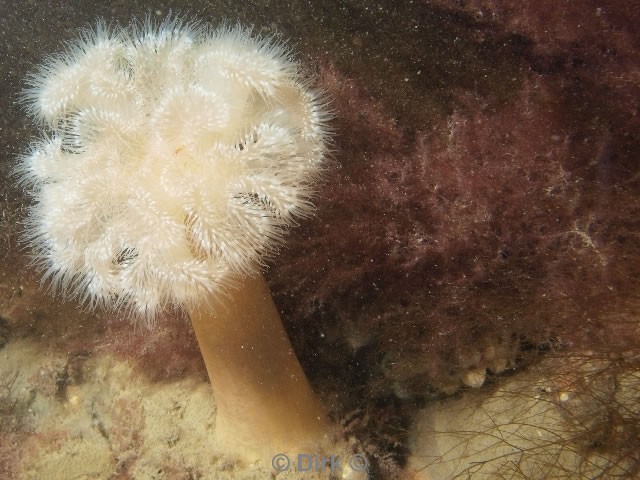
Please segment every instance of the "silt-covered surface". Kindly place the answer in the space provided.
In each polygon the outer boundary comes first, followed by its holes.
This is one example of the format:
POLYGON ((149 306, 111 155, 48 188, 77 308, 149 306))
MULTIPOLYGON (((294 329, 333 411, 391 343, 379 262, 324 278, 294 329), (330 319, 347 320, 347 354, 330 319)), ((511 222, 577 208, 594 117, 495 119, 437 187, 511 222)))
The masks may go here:
MULTIPOLYGON (((290 231, 285 247, 266 273, 293 343, 313 385, 335 419, 376 462, 374 476, 388 478, 399 473, 409 454, 407 436, 416 408, 465 388, 498 385, 503 374, 520 371, 546 352, 593 351, 625 358, 621 368, 637 368, 637 358, 623 356, 640 345, 637 278, 640 271, 640 116, 639 7, 631 2, 516 2, 480 0, 465 2, 222 2, 0 2, 0 112, 0 308, 0 363, 5 386, 1 393, 0 472, 7 478, 31 478, 25 472, 43 472, 31 459, 63 447, 88 454, 71 433, 82 427, 53 429, 39 405, 73 414, 79 391, 87 401, 85 418, 102 449, 96 455, 105 469, 85 478, 201 478, 202 457, 183 453, 190 439, 184 428, 174 451, 170 441, 151 447, 147 436, 121 426, 151 409, 141 400, 148 388, 190 388, 198 395, 207 377, 188 321, 167 317, 152 331, 97 312, 81 312, 73 299, 51 298, 38 284, 26 250, 17 241, 28 198, 8 173, 37 131, 16 101, 26 73, 98 17, 127 24, 132 16, 162 18, 172 12, 215 24, 225 20, 253 26, 255 32, 286 39, 332 99, 335 135, 332 167, 318 195, 316 216, 290 231), (112 376, 124 369, 138 393, 123 397, 113 392, 112 376), (39 368, 22 368, 7 352, 22 356, 39 368), (174 452, 170 455, 144 456, 145 446, 174 452), (26 389, 18 395, 12 385, 26 389)), ((618 443, 631 460, 639 439, 632 436, 618 443)), ((188 413, 187 400, 180 396, 175 408, 188 413)), ((627 433, 638 417, 626 417, 627 433)), ((233 472, 221 459, 216 468, 233 472)))

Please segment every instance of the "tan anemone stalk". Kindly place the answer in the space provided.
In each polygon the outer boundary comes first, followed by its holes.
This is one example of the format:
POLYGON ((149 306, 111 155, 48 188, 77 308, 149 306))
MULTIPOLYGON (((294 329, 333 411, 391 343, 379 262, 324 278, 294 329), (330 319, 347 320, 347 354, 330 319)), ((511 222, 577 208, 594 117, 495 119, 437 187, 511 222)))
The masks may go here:
POLYGON ((85 32, 61 54, 49 57, 28 80, 25 101, 30 114, 42 125, 43 133, 20 160, 19 171, 34 197, 26 234, 47 277, 61 291, 77 295, 92 307, 113 308, 152 323, 161 311, 183 309, 189 313, 209 373, 217 405, 217 441, 222 449, 250 460, 283 452, 307 451, 320 445, 330 433, 329 424, 297 360, 260 270, 266 259, 277 252, 289 224, 312 213, 313 187, 324 167, 328 137, 326 104, 283 45, 269 39, 252 37, 250 31, 237 27, 214 28, 169 18, 159 25, 148 22, 124 28, 99 25, 85 32))

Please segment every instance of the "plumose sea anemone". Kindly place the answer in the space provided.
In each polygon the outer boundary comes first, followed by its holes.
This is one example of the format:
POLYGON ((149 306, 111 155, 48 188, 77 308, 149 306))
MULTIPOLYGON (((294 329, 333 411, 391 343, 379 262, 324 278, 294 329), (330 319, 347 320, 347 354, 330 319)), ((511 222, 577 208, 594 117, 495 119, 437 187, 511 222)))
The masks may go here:
POLYGON ((291 347, 260 270, 265 261, 279 249, 289 224, 312 213, 314 186, 326 164, 329 114, 323 94, 313 88, 286 46, 271 39, 252 36, 250 29, 224 26, 216 29, 171 18, 157 25, 150 21, 125 28, 98 23, 96 28, 87 30, 61 54, 49 57, 29 79, 24 98, 29 113, 43 126, 41 138, 33 142, 18 167, 23 183, 34 195, 25 233, 36 260, 55 289, 78 297, 91 307, 111 308, 152 323, 162 311, 183 309, 189 313, 209 372, 217 402, 217 435, 230 451, 252 459, 269 452, 282 452, 304 444, 318 444, 329 432, 325 415, 312 392, 291 347))

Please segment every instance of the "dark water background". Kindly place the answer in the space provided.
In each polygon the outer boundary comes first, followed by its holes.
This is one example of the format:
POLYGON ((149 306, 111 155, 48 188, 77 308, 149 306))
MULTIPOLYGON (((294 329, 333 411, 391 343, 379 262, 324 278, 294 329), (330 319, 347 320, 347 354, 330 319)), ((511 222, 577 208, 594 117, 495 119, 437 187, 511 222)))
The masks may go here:
MULTIPOLYGON (((266 272, 296 349, 317 391, 338 419, 359 407, 373 417, 354 432, 402 466, 407 454, 406 431, 417 408, 462 389, 466 372, 485 369, 487 384, 496 385, 501 375, 535 364, 540 355, 589 350, 608 357, 639 349, 640 199, 640 8, 632 1, 595 2, 421 1, 156 2, 0 1, 0 347, 12 338, 30 338, 54 348, 76 353, 108 348, 146 364, 151 380, 168 380, 189 374, 204 375, 191 334, 179 320, 167 319, 163 338, 150 345, 125 323, 78 311, 74 302, 51 299, 40 290, 29 309, 11 309, 23 292, 37 291, 37 277, 17 241, 27 199, 9 174, 17 155, 24 151, 36 130, 17 102, 24 76, 98 17, 124 24, 147 15, 161 19, 172 13, 216 24, 224 20, 253 26, 255 32, 286 39, 333 100, 336 168, 323 187, 316 217, 290 232, 287 246, 266 272), (504 351, 507 372, 495 366, 486 353, 489 347, 504 351), (159 359, 168 350, 173 353, 169 363, 159 359)), ((626 425, 634 434, 621 440, 602 434, 597 443, 609 443, 628 456, 640 441, 635 416, 626 425)), ((633 358, 619 368, 633 370, 639 361, 633 358)))

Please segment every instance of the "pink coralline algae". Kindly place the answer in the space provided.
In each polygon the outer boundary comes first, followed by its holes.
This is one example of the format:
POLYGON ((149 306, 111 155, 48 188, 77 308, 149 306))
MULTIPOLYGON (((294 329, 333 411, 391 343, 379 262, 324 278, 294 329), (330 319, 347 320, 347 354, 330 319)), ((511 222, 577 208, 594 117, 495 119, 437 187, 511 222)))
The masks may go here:
MULTIPOLYGON (((607 381, 638 368, 640 345, 638 318, 640 262, 640 52, 640 7, 621 0, 534 1, 474 0, 459 2, 439 1, 382 3, 379 10, 349 1, 327 15, 322 2, 304 5, 299 14, 324 19, 313 23, 316 35, 306 34, 310 22, 282 18, 283 26, 303 52, 313 57, 321 87, 331 95, 335 121, 334 167, 314 199, 318 214, 290 232, 278 257, 270 261, 266 276, 293 343, 314 388, 341 425, 369 450, 384 478, 406 457, 405 439, 414 407, 464 388, 501 383, 500 373, 530 365, 548 351, 568 360, 587 352, 616 371, 607 381)), ((172 380, 191 374, 205 375, 194 338, 181 319, 160 318, 152 339, 144 328, 133 332, 126 323, 99 321, 66 305, 53 308, 48 302, 11 315, 11 335, 46 339, 50 348, 65 349, 82 360, 84 350, 136 359, 152 381, 172 380)), ((597 419, 602 431, 579 433, 589 451, 607 445, 637 459, 637 416, 605 398, 609 414, 597 419)), ((586 383, 579 394, 597 399, 599 394, 586 383)), ((19 439, 0 445, 2 457, 19 439)))
MULTIPOLYGON (((388 109, 389 102, 373 98, 365 85, 349 78, 329 63, 323 70, 324 85, 333 95, 339 124, 338 153, 341 167, 324 187, 317 219, 293 234, 270 279, 287 318, 303 319, 289 326, 311 332, 306 343, 300 338, 297 347, 311 359, 319 355, 357 359, 350 372, 357 378, 365 370, 370 377, 365 390, 384 396, 392 392, 417 397, 434 388, 445 392, 455 373, 483 367, 499 372, 527 361, 529 353, 552 348, 629 348, 640 343, 637 326, 628 320, 637 303, 640 245, 638 236, 640 209, 636 104, 625 101, 631 76, 622 77, 625 88, 609 89, 599 83, 599 72, 562 61, 556 72, 537 69, 547 51, 540 46, 543 40, 528 28, 518 35, 534 34, 521 54, 517 77, 503 79, 511 85, 511 93, 498 99, 463 88, 449 90, 450 110, 423 124, 402 122, 388 109), (487 352, 497 345, 510 352, 499 367, 491 368, 487 352), (343 351, 330 344, 337 338, 343 339, 343 351)), ((562 42, 557 42, 554 58, 562 53, 575 60, 577 53, 562 42)), ((637 57, 629 47, 619 54, 627 62, 637 57)), ((611 64, 604 81, 615 83, 614 68, 611 64)), ((611 42, 620 43, 626 32, 618 32, 611 42)), ((484 30, 495 33, 501 27, 494 25, 484 30)), ((589 60, 591 50, 579 52, 589 60)))

